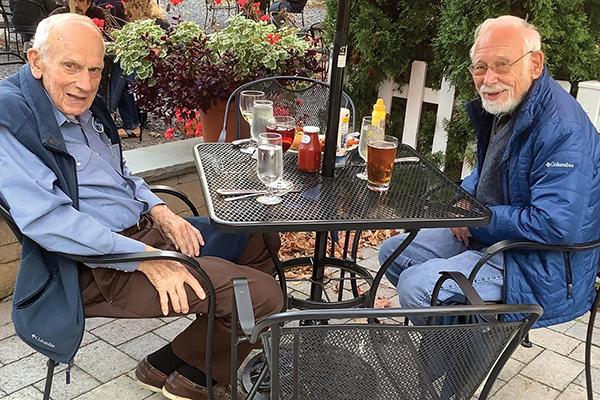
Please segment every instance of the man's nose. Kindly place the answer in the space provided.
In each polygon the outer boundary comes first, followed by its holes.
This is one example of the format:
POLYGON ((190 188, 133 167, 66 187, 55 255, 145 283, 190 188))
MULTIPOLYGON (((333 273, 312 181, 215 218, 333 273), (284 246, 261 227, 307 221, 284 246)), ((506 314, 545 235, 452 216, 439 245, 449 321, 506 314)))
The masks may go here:
POLYGON ((90 72, 88 71, 84 71, 79 74, 78 78, 75 83, 78 89, 79 89, 83 91, 91 91, 93 88, 92 78, 90 72))
POLYGON ((495 83, 498 79, 498 74, 494 71, 492 67, 488 66, 486 70, 486 72, 483 77, 483 84, 491 84, 495 83))

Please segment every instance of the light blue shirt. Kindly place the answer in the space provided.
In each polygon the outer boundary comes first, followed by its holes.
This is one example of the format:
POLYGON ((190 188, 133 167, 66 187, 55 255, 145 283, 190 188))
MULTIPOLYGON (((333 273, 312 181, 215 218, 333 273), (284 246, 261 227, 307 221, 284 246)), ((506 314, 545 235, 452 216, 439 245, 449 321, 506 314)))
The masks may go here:
MULTIPOLYGON (((82 255, 101 255, 144 251, 145 247, 143 243, 126 237, 117 233, 137 223, 141 215, 163 201, 153 194, 143 179, 133 176, 123 160, 123 170, 121 174, 119 146, 111 144, 108 138, 100 133, 103 128, 93 117, 90 111, 84 112, 79 118, 79 122, 70 120, 55 107, 55 116, 69 152, 75 160, 79 192, 79 210, 75 209, 70 198, 56 185, 57 177, 42 161, 19 142, 6 128, 0 127, 0 195, 10 208, 11 214, 23 234, 36 242, 47 250, 82 255)), ((120 270, 132 271, 137 268, 137 262, 117 265, 120 270)), ((118 268, 111 265, 102 265, 111 268, 118 268)))

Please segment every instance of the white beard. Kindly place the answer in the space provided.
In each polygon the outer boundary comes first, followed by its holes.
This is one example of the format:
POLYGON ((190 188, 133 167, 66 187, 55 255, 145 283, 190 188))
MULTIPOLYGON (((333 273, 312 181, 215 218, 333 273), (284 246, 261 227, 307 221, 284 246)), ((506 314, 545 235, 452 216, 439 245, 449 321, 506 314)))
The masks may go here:
POLYGON ((511 114, 518 106, 521 102, 523 98, 514 98, 511 91, 512 87, 502 84, 498 84, 496 85, 482 85, 479 90, 479 93, 481 97, 483 108, 489 113, 494 115, 503 114, 511 114), (484 93, 495 93, 503 90, 506 90, 509 97, 505 100, 490 101, 485 98, 484 93))

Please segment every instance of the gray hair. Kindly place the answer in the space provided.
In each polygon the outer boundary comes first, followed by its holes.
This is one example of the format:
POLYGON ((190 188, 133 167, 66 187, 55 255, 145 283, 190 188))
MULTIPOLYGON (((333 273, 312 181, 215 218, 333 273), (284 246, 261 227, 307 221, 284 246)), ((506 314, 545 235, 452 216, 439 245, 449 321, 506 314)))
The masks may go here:
POLYGON ((90 25, 99 31, 98 27, 95 25, 89 17, 73 13, 64 13, 50 16, 42 20, 38 25, 34 36, 33 43, 31 48, 37 49, 41 56, 45 59, 48 49, 48 41, 50 33, 55 27, 68 22, 77 22, 90 25))
POLYGON ((521 18, 509 15, 505 15, 499 17, 486 19, 483 23, 479 25, 475 31, 474 42, 470 50, 470 57, 473 59, 475 48, 480 37, 492 28, 500 26, 508 26, 518 28, 524 31, 523 39, 525 46, 525 51, 537 51, 541 50, 541 37, 535 26, 521 18))

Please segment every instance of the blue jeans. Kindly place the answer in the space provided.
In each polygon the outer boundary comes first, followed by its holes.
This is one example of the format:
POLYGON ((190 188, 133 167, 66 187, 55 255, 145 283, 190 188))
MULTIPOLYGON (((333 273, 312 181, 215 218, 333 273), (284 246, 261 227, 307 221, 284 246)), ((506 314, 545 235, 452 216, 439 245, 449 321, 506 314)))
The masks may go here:
POLYGON ((139 127, 140 125, 138 110, 134 97, 129 87, 129 82, 133 81, 133 75, 127 77, 123 74, 119 64, 115 63, 111 74, 110 91, 110 110, 113 112, 118 109, 122 122, 122 127, 125 129, 133 129, 139 127))
MULTIPOLYGON (((436 282, 440 276, 439 271, 459 271, 468 276, 475 264, 482 256, 485 249, 477 245, 478 249, 466 248, 463 243, 453 236, 450 229, 446 228, 422 229, 417 235, 414 240, 391 265, 386 272, 386 276, 397 289, 401 306, 408 308, 418 308, 430 306, 432 292, 436 282)), ((502 301, 503 270, 504 266, 503 254, 497 254, 488 261, 480 270, 474 282, 474 287, 484 301, 502 301)), ((379 251, 379 261, 382 265, 392 253, 396 250, 407 235, 405 234, 392 237, 383 242, 379 251)), ((439 300, 443 302, 455 296, 462 296, 462 290, 452 281, 445 281, 439 295, 439 300)))
POLYGON ((210 221, 207 217, 189 217, 185 219, 200 231, 206 244, 201 248, 201 256, 215 256, 232 262, 237 263, 246 248, 250 234, 240 233, 231 233, 223 232, 211 226, 210 221))

